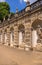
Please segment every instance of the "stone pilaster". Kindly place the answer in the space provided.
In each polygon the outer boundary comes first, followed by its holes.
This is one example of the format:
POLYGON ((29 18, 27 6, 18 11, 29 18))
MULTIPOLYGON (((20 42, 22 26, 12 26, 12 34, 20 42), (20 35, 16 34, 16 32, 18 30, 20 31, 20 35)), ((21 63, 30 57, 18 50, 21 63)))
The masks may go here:
POLYGON ((7 45, 10 45, 10 32, 8 28, 7 31, 7 45))
POLYGON ((0 45, 1 43, 1 33, 0 35, 0 45))
POLYGON ((29 23, 27 24, 25 24, 25 41, 26 45, 31 46, 31 24, 29 23))
POLYGON ((0 35, 0 44, 1 42, 1 33, 0 35))
POLYGON ((3 29, 2 34, 2 44, 5 44, 4 39, 5 41, 4 31, 3 29))
POLYGON ((14 43, 14 29, 13 32, 11 30, 10 35, 10 46, 13 47, 14 43))
POLYGON ((18 45, 19 41, 18 43, 18 27, 16 25, 14 28, 14 44, 18 45))

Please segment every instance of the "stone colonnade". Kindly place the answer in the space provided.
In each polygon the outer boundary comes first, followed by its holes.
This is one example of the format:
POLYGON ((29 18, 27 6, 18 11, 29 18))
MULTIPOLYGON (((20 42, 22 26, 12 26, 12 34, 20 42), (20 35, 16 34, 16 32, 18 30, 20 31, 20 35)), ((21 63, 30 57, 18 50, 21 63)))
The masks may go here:
MULTIPOLYGON (((24 25, 23 24, 19 24, 17 27, 17 25, 13 27, 9 28, 6 28, 6 30, 2 29, 0 32, 0 44, 3 44, 13 46, 18 46, 16 47, 23 45, 25 45, 25 47, 36 47, 36 46, 38 43, 38 37, 37 30, 35 29, 31 30, 32 27, 30 23, 24 25)), ((38 29, 38 31, 39 31, 39 30, 38 29)))
POLYGON ((20 45, 28 45, 31 46, 31 30, 28 29, 31 29, 31 28, 27 27, 28 25, 25 26, 22 24, 17 27, 17 26, 15 26, 11 28, 6 28, 6 31, 3 29, 2 32, 0 32, 0 44, 10 45, 10 46, 19 45, 20 46, 20 45), (29 30, 29 31, 28 30, 29 30), (28 37, 27 37, 28 36, 28 37))
POLYGON ((11 45, 9 46, 18 45, 21 43, 22 43, 22 38, 21 40, 22 36, 21 37, 22 33, 20 32, 19 31, 17 26, 11 28, 7 28, 4 30, 3 28, 0 32, 0 44, 11 45), (2 31, 2 32, 1 33, 1 31, 2 31))
MULTIPOLYGON (((7 32, 4 32, 4 29, 0 34, 0 44, 11 45, 9 46, 20 45, 24 44, 30 46, 31 46, 31 31, 32 30, 28 31, 30 29, 32 28, 27 28, 26 26, 26 30, 22 29, 22 27, 19 31, 17 27, 13 27, 16 29, 11 30, 13 29, 9 30, 11 29, 7 29, 7 32), (27 30, 27 29, 28 29, 28 30, 27 30)), ((32 33, 32 46, 35 47, 37 43, 37 34, 36 30, 33 30, 32 33), (35 37, 35 38, 34 39, 34 37, 35 37)), ((20 27, 19 26, 19 28, 20 28, 20 27)))

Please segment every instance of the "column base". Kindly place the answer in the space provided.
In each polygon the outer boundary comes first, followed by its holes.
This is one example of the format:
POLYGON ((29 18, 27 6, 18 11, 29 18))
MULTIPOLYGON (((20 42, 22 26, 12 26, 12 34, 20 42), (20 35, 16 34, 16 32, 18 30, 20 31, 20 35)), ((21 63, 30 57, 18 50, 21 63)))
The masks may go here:
POLYGON ((29 47, 31 46, 25 45, 19 45, 19 49, 26 50, 24 51, 29 51, 30 50, 29 47))
POLYGON ((33 47, 33 51, 36 51, 36 47, 33 47))
POLYGON ((42 44, 40 43, 38 43, 36 47, 37 52, 38 51, 42 51, 42 44))
POLYGON ((13 44, 10 44, 10 47, 13 47, 13 44))
POLYGON ((7 42, 6 44, 3 44, 7 46, 8 46, 7 42))
POLYGON ((25 49, 20 47, 17 49, 23 50, 25 49))
POLYGON ((25 50, 28 51, 30 50, 30 46, 26 45, 25 46, 25 50))

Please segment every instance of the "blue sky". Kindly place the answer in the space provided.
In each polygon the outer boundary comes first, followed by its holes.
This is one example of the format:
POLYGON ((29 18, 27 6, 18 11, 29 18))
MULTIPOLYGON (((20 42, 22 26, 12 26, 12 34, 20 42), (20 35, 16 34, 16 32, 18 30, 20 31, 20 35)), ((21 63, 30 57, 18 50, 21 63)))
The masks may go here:
MULTIPOLYGON (((12 12, 16 12, 16 7, 17 7, 19 11, 23 9, 23 7, 24 9, 26 5, 25 1, 27 0, 0 0, 0 2, 6 2, 4 1, 8 2, 8 3, 10 6, 10 11, 12 12)), ((30 0, 31 4, 32 3, 37 0, 30 0)))

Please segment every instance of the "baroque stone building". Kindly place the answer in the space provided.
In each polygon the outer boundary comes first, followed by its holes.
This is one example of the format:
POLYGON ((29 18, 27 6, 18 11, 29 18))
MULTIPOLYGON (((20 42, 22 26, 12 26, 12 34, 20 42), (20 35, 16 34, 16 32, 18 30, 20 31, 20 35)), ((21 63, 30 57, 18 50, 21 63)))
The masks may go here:
POLYGON ((7 20, 5 20, 2 22, 0 22, 0 44, 9 45, 14 47, 18 47, 31 48, 32 47, 33 48, 39 46, 37 45, 41 45, 42 47, 42 0, 37 0, 37 1, 31 4, 29 3, 31 2, 26 2, 26 7, 22 10, 18 12, 18 10, 15 11, 17 12, 13 15, 15 16, 13 16, 7 20))

